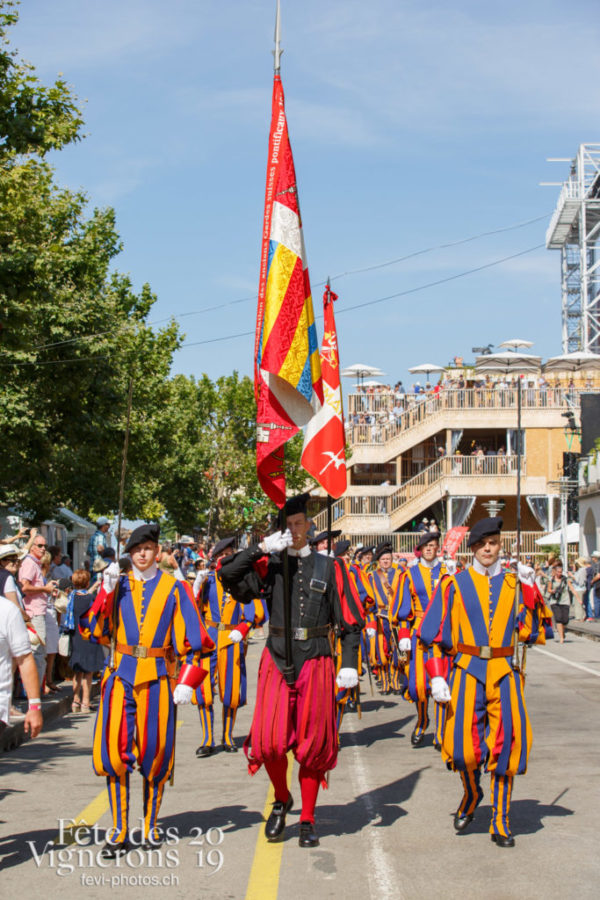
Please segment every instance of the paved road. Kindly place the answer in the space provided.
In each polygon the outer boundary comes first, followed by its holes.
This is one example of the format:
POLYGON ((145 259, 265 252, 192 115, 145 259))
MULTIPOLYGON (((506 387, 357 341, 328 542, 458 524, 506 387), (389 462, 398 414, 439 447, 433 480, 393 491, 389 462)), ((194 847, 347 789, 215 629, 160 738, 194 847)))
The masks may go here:
MULTIPOLYGON (((150 864, 133 853, 128 863, 103 869, 93 862, 91 849, 49 844, 59 838, 59 818, 67 825, 78 816, 98 825, 101 837, 109 824, 105 790, 90 767, 91 718, 69 715, 55 721, 40 737, 0 757, 0 847, 3 897, 45 893, 52 897, 105 898, 113 888, 128 897, 199 898, 248 898, 298 900, 335 897, 347 900, 481 896, 493 900, 597 896, 600 876, 598 833, 600 827, 599 804, 600 644, 573 636, 562 647, 555 642, 528 653, 527 698, 534 731, 534 744, 528 775, 516 779, 511 820, 518 844, 514 850, 502 850, 492 845, 487 834, 489 810, 488 798, 479 810, 471 832, 458 837, 452 829, 452 816, 460 796, 458 776, 448 773, 430 744, 413 750, 409 738, 414 722, 414 707, 396 698, 364 696, 362 720, 347 715, 343 728, 341 756, 328 791, 320 793, 317 826, 322 846, 309 852, 297 846, 299 806, 289 816, 286 842, 269 846, 262 837, 262 814, 269 800, 265 773, 248 778, 242 754, 218 754, 204 761, 194 758, 199 734, 195 710, 187 706, 179 715, 176 785, 166 789, 161 822, 179 839, 150 864), (142 881, 165 879, 160 887, 142 881)), ((132 775, 134 818, 141 814, 141 778, 132 775)), ((253 681, 262 643, 250 645, 249 664, 253 681)), ((247 707, 240 715, 235 734, 244 735, 251 713, 247 707)), ((300 800, 294 769, 292 793, 300 800)))

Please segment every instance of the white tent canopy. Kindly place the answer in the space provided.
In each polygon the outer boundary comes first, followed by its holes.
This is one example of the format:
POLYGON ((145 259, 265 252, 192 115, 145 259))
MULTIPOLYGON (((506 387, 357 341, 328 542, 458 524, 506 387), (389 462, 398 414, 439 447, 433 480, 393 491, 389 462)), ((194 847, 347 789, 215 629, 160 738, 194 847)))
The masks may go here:
POLYGON ((588 351, 575 351, 573 352, 549 358, 544 365, 544 372, 568 372, 600 370, 600 354, 593 353, 588 351))
MULTIPOLYGON (((564 536, 561 528, 544 537, 536 540, 536 545, 541 546, 560 545, 564 536)), ((568 523, 566 530, 566 536, 567 544, 575 544, 579 543, 580 529, 579 523, 568 523)))

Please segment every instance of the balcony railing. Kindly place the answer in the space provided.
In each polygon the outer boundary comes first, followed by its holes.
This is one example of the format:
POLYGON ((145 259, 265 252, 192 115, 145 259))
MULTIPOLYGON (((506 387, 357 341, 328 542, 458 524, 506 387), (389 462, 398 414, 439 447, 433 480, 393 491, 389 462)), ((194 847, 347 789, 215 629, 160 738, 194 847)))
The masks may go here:
MULTIPOLYGON (((398 435, 413 428, 430 417, 446 410, 504 410, 517 408, 517 388, 495 388, 445 389, 436 394, 397 395, 391 392, 352 394, 348 396, 347 437, 351 444, 383 444, 398 435)), ((522 411, 537 409, 566 409, 579 407, 581 391, 565 388, 549 388, 545 389, 523 388, 521 392, 522 411)))
MULTIPOLYGON (((443 479, 471 477, 481 478, 500 477, 515 477, 517 473, 517 457, 512 455, 464 456, 459 454, 439 459, 391 493, 367 496, 346 496, 334 502, 332 506, 332 519, 334 524, 344 516, 374 517, 391 515, 443 479)), ((318 531, 326 528, 326 511, 321 511, 314 519, 318 531)), ((521 475, 526 475, 526 457, 521 457, 521 475)))

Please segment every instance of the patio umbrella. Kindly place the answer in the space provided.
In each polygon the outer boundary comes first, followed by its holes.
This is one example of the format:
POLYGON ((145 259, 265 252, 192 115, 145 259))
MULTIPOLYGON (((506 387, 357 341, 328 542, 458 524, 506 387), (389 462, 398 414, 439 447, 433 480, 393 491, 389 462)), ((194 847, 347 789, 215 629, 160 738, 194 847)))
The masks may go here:
POLYGON ((516 338, 502 342, 499 346, 504 348, 516 350, 518 349, 529 348, 533 346, 533 342, 521 339, 516 338))
POLYGON ((588 351, 576 351, 549 358, 544 365, 544 372, 564 372, 595 371, 600 370, 600 354, 593 353, 588 351))
POLYGON ((357 378, 361 385, 365 377, 381 376, 385 373, 376 367, 363 364, 354 364, 345 368, 340 372, 343 377, 357 378))
POLYGON ((413 367, 408 370, 411 374, 420 374, 424 373, 429 381, 429 376, 431 372, 440 372, 445 370, 445 367, 434 364, 425 363, 417 366, 413 367))
POLYGON ((383 386, 383 383, 376 380, 370 380, 364 381, 359 384, 356 384, 355 387, 376 387, 383 386))

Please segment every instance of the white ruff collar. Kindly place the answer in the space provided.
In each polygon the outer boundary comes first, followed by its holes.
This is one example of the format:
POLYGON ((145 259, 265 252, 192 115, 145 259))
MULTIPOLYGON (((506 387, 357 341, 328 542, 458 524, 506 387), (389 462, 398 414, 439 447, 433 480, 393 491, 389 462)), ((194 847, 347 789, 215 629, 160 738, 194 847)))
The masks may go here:
POLYGON ((291 557, 306 557, 310 555, 312 551, 311 550, 310 545, 306 544, 298 550, 297 550, 292 547, 288 548, 288 555, 291 557))
POLYGON ((473 559, 472 568, 479 574, 484 575, 488 577, 492 577, 498 574, 502 571, 502 565, 498 559, 492 566, 486 568, 475 558, 473 559))
POLYGON ((148 581, 155 577, 158 571, 156 562, 154 562, 149 568, 142 573, 136 566, 132 564, 132 572, 135 580, 148 581))

